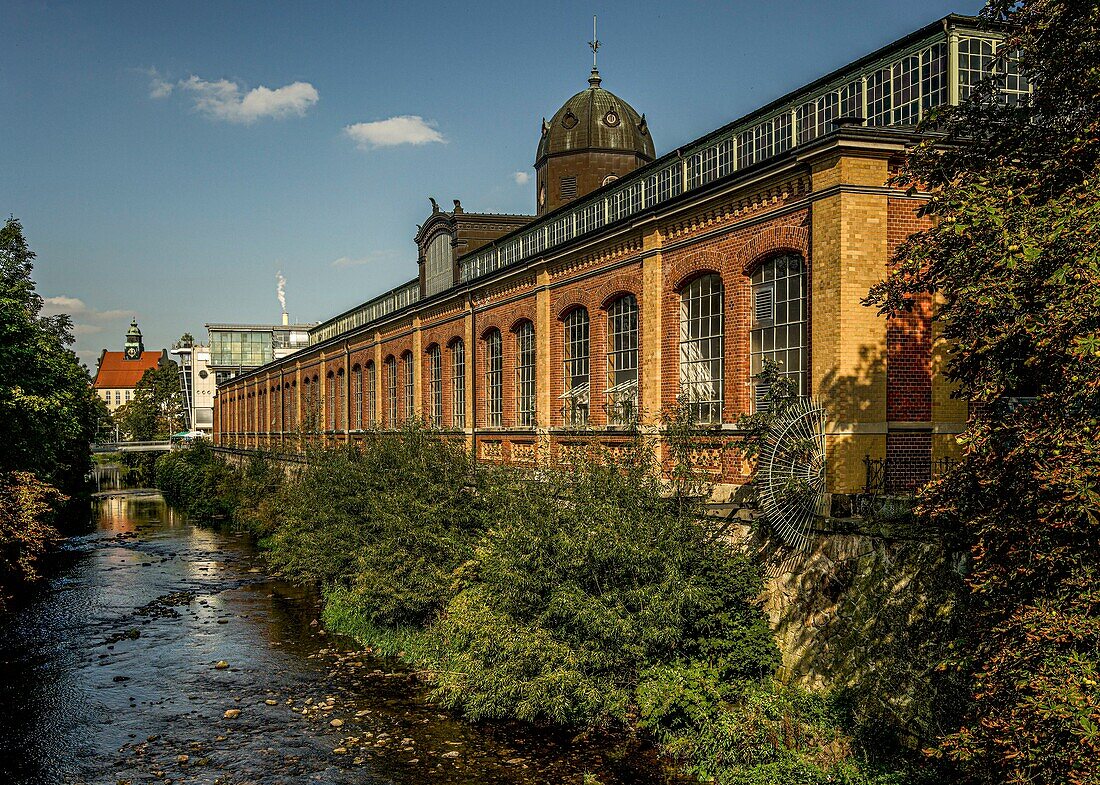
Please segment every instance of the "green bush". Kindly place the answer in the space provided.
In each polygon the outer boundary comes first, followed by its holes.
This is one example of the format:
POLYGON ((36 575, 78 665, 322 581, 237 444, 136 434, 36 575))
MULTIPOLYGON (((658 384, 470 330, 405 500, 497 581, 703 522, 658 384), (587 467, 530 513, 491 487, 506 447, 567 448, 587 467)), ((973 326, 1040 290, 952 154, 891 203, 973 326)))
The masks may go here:
POLYGON ((155 483, 167 502, 196 520, 208 520, 230 518, 235 508, 237 496, 233 487, 234 471, 223 461, 216 456, 210 446, 203 442, 196 442, 193 446, 163 454, 157 458, 154 469, 155 483))
POLYGON ((280 575, 292 580, 348 589, 362 612, 378 626, 420 625, 435 615, 453 595, 452 572, 471 557, 482 526, 481 504, 468 454, 462 446, 450 444, 439 434, 412 424, 397 434, 377 437, 361 450, 333 450, 313 453, 299 480, 287 485, 281 498, 283 521, 270 538, 269 562, 280 575))
POLYGON ((847 723, 843 710, 825 696, 770 682, 750 686, 734 703, 712 703, 709 711, 694 718, 693 724, 673 733, 660 734, 666 749, 686 761, 688 771, 703 780, 726 785, 824 785, 829 782, 850 785, 900 785, 911 780, 903 774, 890 771, 879 772, 857 755, 852 739, 840 729, 847 723))
MULTIPOLYGON (((761 579, 748 559, 714 538, 700 521, 696 504, 668 498, 656 472, 640 448, 632 458, 614 465, 594 461, 536 479, 501 471, 483 497, 492 522, 477 550, 475 562, 465 566, 459 578, 462 588, 433 629, 443 655, 435 665, 438 699, 472 717, 516 717, 529 721, 588 726, 624 722, 637 711, 637 688, 662 667, 687 667, 709 671, 708 686, 720 697, 771 673, 778 663, 778 652, 756 600, 761 579)), ((662 709, 647 719, 654 724, 674 721, 688 710, 678 701, 646 703, 662 709)))

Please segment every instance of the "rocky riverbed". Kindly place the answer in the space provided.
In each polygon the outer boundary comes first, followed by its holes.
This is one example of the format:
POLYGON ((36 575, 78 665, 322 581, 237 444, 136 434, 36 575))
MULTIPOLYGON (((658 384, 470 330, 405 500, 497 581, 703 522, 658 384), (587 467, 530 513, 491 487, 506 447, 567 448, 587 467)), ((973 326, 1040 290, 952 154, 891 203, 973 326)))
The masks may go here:
POLYGON ((158 495, 121 493, 97 500, 92 533, 70 540, 45 582, 12 613, 0 619, 0 782, 13 785, 157 783, 207 783, 214 785, 297 783, 577 783, 669 783, 651 749, 631 739, 573 737, 517 724, 467 724, 427 703, 423 687, 405 670, 321 629, 316 595, 266 577, 259 555, 246 535, 195 527, 167 507, 158 495))

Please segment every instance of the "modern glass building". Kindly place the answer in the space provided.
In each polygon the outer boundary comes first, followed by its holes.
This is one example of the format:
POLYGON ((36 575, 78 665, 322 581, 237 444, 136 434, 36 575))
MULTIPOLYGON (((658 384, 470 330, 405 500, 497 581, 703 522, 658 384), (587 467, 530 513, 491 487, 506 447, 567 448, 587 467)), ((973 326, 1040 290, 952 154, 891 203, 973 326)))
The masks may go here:
POLYGON ((210 359, 209 367, 214 372, 219 385, 237 375, 286 356, 309 345, 309 331, 313 325, 305 324, 289 324, 273 325, 212 323, 206 325, 209 335, 210 359))

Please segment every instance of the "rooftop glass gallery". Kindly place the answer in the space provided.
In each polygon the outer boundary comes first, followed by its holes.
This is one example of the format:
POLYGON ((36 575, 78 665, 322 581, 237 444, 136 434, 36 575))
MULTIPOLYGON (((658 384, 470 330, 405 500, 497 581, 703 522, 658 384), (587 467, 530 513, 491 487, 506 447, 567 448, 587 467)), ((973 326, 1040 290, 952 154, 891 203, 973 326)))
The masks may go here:
MULTIPOLYGON (((532 258, 581 237, 809 143, 835 129, 841 120, 870 127, 915 127, 930 109, 965 98, 978 82, 998 70, 1003 79, 1002 94, 1006 102, 1016 102, 1030 90, 1011 57, 999 57, 1000 33, 977 28, 974 17, 949 16, 916 32, 647 165, 586 197, 578 200, 458 260, 462 284, 532 258)), ((419 282, 415 280, 317 326, 309 334, 314 345, 375 321, 420 300, 419 282)))

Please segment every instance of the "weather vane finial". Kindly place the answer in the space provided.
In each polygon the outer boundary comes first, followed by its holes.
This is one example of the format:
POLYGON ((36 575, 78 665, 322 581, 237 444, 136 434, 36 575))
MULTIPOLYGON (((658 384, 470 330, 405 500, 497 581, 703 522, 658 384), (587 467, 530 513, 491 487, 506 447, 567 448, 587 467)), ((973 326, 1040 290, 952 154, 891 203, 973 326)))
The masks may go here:
POLYGON ((597 37, 597 18, 595 14, 593 17, 593 39, 588 44, 593 52, 593 71, 597 70, 597 53, 601 43, 597 37))

